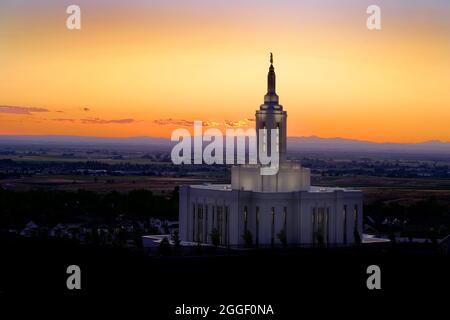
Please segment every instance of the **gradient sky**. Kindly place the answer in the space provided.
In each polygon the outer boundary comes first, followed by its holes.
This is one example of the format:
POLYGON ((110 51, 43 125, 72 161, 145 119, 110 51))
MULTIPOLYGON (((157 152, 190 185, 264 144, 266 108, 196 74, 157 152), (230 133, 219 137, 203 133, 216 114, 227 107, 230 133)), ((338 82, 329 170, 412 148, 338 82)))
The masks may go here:
POLYGON ((175 128, 190 125, 192 121, 198 119, 220 127, 253 125, 252 119, 265 94, 269 51, 274 53, 278 92, 281 103, 288 112, 288 136, 304 136, 339 137, 384 142, 417 142, 429 140, 450 141, 450 0, 405 0, 391 1, 337 0, 285 1, 281 0, 225 1, 172 1, 95 1, 82 0, 72 1, 52 0, 39 1, 1 0, 0 7, 0 134, 53 134, 121 137, 146 135, 168 137, 175 128), (66 7, 71 4, 79 4, 82 11, 82 31, 70 31, 65 28, 66 7), (379 4, 382 10, 382 31, 369 31, 366 27, 366 7, 371 4, 379 4))

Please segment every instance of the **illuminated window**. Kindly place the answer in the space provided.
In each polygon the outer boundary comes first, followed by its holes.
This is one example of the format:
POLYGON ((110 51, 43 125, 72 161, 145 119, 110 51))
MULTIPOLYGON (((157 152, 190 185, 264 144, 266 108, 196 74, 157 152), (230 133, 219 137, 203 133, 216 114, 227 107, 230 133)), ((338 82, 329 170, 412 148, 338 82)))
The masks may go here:
POLYGON ((280 125, 281 124, 277 123, 276 132, 276 151, 279 152, 279 137, 280 125))
POLYGON ((263 152, 266 152, 267 145, 266 147, 267 139, 267 130, 265 122, 263 122, 263 152))

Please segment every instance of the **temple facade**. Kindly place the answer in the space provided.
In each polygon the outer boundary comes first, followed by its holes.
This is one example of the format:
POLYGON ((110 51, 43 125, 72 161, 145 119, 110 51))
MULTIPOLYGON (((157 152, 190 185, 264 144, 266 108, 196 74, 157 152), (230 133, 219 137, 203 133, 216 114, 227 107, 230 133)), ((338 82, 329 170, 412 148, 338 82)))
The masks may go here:
POLYGON ((179 230, 181 240, 186 242, 205 243, 211 244, 215 242, 225 246, 270 246, 293 245, 328 246, 339 245, 351 245, 362 238, 362 191, 333 187, 323 187, 311 186, 310 170, 301 166, 299 162, 289 161, 286 156, 287 146, 287 113, 279 103, 279 98, 276 92, 276 77, 271 54, 267 83, 267 93, 264 97, 264 102, 256 112, 256 133, 261 129, 276 129, 276 143, 271 143, 271 134, 267 135, 260 145, 258 136, 258 147, 262 146, 269 153, 278 151, 280 160, 278 172, 273 175, 261 175, 260 164, 233 166, 231 170, 231 184, 182 185, 180 189, 179 216, 179 230), (277 150, 269 150, 273 145, 277 150))

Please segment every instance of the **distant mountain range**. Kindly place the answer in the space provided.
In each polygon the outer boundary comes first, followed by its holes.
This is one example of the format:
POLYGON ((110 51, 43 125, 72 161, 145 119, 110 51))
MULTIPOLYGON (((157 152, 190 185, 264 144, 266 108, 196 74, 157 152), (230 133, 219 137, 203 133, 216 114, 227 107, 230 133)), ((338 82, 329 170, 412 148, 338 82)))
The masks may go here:
POLYGON ((302 150, 315 151, 323 151, 327 150, 334 151, 369 152, 418 153, 443 153, 450 154, 450 142, 430 141, 418 143, 379 143, 367 141, 338 138, 322 138, 314 136, 310 136, 308 137, 292 137, 288 138, 288 149, 292 151, 302 150))
MULTIPOLYGON (((450 154, 450 142, 430 141, 419 143, 380 143, 365 141, 340 138, 323 138, 315 136, 309 136, 307 137, 288 137, 288 152, 311 151, 361 152, 392 153, 423 153, 450 154)), ((83 136, 66 136, 58 135, 26 136, 0 135, 0 145, 16 146, 61 146, 72 147, 76 146, 97 147, 144 147, 147 149, 150 147, 156 147, 169 150, 174 143, 169 140, 171 139, 147 137, 110 138, 83 136)))

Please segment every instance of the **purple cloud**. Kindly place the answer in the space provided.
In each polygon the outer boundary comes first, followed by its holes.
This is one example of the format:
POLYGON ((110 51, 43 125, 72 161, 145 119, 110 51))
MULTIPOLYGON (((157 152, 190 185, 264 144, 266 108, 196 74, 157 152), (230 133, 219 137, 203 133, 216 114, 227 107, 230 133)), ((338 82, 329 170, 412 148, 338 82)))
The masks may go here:
POLYGON ((43 112, 49 112, 49 110, 44 108, 38 107, 31 107, 13 106, 0 106, 0 113, 22 114, 25 115, 32 115, 32 113, 43 112))

